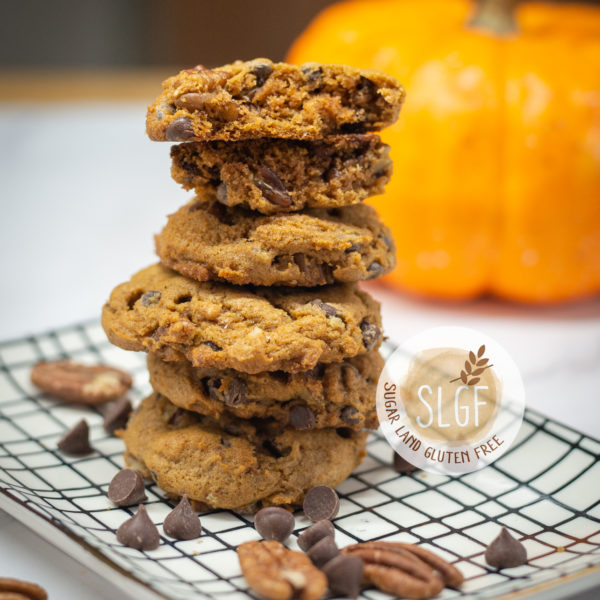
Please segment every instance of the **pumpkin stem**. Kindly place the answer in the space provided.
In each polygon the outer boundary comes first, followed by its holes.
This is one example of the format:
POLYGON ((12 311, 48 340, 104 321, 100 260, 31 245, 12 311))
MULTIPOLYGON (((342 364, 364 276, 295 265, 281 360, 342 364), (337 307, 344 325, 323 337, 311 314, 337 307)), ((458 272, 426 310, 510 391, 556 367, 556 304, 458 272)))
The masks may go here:
POLYGON ((468 23, 468 27, 485 29, 499 35, 506 35, 517 31, 517 27, 514 15, 514 11, 518 0, 477 0, 473 16, 468 23))

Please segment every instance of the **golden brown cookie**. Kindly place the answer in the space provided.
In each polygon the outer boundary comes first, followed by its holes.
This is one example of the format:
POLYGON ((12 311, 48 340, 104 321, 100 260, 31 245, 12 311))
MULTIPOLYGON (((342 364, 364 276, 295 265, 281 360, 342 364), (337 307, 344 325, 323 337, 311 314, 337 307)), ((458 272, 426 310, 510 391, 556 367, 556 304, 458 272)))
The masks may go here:
POLYGON ((395 248, 390 230, 380 221, 374 209, 366 204, 330 209, 317 209, 289 214, 265 216, 238 207, 228 208, 215 201, 206 203, 203 197, 200 201, 192 201, 170 216, 167 225, 155 239, 157 253, 164 265, 198 281, 225 281, 238 285, 250 284, 264 286, 278 285, 311 287, 338 282, 352 282, 376 278, 390 271, 395 266, 395 248))
POLYGON ((259 418, 268 418, 296 429, 307 429, 331 427, 348 427, 355 430, 365 428, 376 428, 378 424, 375 402, 376 387, 384 362, 377 350, 349 359, 340 363, 320 364, 311 371, 291 374, 282 371, 266 372, 251 375, 236 371, 194 367, 187 361, 165 362, 151 353, 147 361, 151 385, 155 391, 168 396, 175 405, 185 409, 198 412, 218 420, 224 417, 233 416, 244 419, 259 418))
POLYGON ((320 139, 329 135, 377 131, 396 122, 405 94, 404 89, 393 77, 373 70, 362 70, 348 66, 309 63, 299 66, 274 62, 261 58, 245 62, 239 61, 213 69, 207 69, 200 65, 182 71, 163 82, 163 91, 149 108, 146 121, 146 130, 150 138, 157 141, 201 141, 216 140, 231 141, 265 137, 295 139, 320 139))
POLYGON ((116 287, 103 309, 102 324, 111 342, 127 350, 154 352, 167 361, 188 359, 194 366, 222 369, 230 368, 249 373, 280 370, 295 372, 312 369, 319 362, 340 361, 378 347, 382 338, 379 304, 354 284, 338 284, 317 289, 271 288, 247 288, 209 282, 201 283, 187 278, 160 265, 153 265, 135 274, 130 281, 116 287))
POLYGON ((163 396, 154 394, 144 400, 120 435, 126 444, 125 462, 129 468, 139 470, 143 476, 151 478, 164 490, 175 497, 187 494, 189 498, 212 508, 232 509, 245 512, 269 505, 300 505, 307 491, 317 485, 337 486, 348 477, 365 455, 366 432, 353 432, 348 429, 321 429, 309 431, 297 431, 274 423, 233 419, 222 427, 207 417, 177 408, 163 396))
POLYGON ((323 140, 307 141, 265 138, 233 142, 190 142, 171 146, 172 177, 186 189, 195 189, 201 198, 211 191, 220 202, 228 206, 240 206, 268 214, 284 213, 310 208, 329 208, 355 204, 371 196, 383 193, 392 172, 392 162, 389 156, 389 147, 373 134, 351 134, 330 137, 323 140))

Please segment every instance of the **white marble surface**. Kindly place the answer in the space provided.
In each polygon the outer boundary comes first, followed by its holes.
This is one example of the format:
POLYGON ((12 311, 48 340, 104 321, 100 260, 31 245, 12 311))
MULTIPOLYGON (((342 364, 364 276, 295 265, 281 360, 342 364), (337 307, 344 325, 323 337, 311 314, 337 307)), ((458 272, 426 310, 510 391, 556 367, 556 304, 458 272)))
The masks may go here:
MULTIPOLYGON (((0 106, 0 172, 2 207, 0 226, 0 339, 12 338, 97 316, 111 288, 153 260, 152 235, 161 228, 166 214, 184 203, 189 195, 170 180, 168 144, 152 144, 143 136, 145 107, 141 104, 82 105, 0 106)), ((489 300, 453 305, 407 298, 383 286, 370 286, 371 291, 382 300, 385 326, 390 339, 398 341, 429 326, 462 325, 482 330, 505 346, 521 369, 527 391, 527 405, 595 437, 600 437, 600 299, 569 306, 542 309, 507 304, 489 300)), ((0 511, 0 575, 33 579, 46 586, 53 598, 105 599, 119 597, 119 592, 35 536, 24 527, 0 511)))

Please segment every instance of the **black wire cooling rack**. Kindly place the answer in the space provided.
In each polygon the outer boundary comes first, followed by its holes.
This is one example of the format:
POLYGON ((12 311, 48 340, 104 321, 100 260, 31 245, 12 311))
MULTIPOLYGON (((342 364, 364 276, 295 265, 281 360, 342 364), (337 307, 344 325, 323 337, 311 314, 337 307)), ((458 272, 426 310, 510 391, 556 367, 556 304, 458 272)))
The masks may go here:
MULTIPOLYGON (((570 583, 600 575, 600 442, 528 409, 518 439, 502 458, 483 470, 453 478, 421 472, 398 476, 391 467, 392 449, 378 433, 370 435, 367 458, 338 489, 341 504, 335 523, 338 546, 373 539, 419 543, 452 562, 464 573, 466 581, 462 591, 446 589, 439 598, 498 598, 563 584, 566 594, 570 583), (482 554, 503 525, 527 547, 529 562, 525 566, 499 571, 487 567, 482 554)), ((41 394, 29 381, 31 367, 38 361, 63 358, 112 364, 130 372, 136 381, 131 396, 134 403, 150 391, 143 355, 119 350, 108 343, 98 322, 94 321, 0 344, 0 505, 26 523, 35 517, 56 530, 56 544, 67 535, 88 557, 86 563, 104 574, 107 565, 159 596, 180 599, 197 597, 224 600, 252 597, 240 571, 235 549, 240 543, 258 538, 251 518, 228 511, 214 511, 200 515, 204 532, 200 540, 176 541, 162 535, 159 549, 146 553, 122 546, 115 539, 116 528, 133 513, 131 509, 113 507, 105 495, 111 478, 122 465, 123 442, 102 430, 102 418, 96 411, 71 406, 41 394), (83 458, 69 458, 57 451, 56 444, 65 431, 81 418, 83 412, 89 424, 94 453, 83 458)), ((156 485, 147 485, 147 510, 159 528, 172 505, 156 485)), ((297 535, 310 524, 300 512, 296 514, 297 529, 287 545, 295 549, 297 535)), ((377 600, 390 597, 374 590, 366 590, 362 597, 377 600)))

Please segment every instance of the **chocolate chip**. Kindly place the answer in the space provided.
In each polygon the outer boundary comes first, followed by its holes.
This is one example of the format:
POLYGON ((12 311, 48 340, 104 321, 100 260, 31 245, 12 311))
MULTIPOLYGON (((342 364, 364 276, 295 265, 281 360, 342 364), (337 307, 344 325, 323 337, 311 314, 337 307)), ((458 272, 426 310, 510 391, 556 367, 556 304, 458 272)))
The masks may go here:
POLYGON ((485 557, 487 564, 498 569, 516 567, 527 563, 527 553, 526 549, 521 542, 512 537, 506 528, 502 527, 500 534, 492 541, 486 550, 485 557))
POLYGON ((197 538, 201 535, 202 530, 200 520, 197 514, 191 508, 187 495, 184 494, 179 503, 166 517, 163 524, 163 530, 167 536, 180 540, 189 540, 197 538))
POLYGON ((108 490, 108 498, 119 507, 130 506, 144 502, 147 498, 145 492, 144 484, 142 478, 138 472, 130 469, 123 469, 116 474, 111 481, 108 490))
POLYGON ((204 345, 208 346, 211 350, 216 351, 220 351, 223 349, 215 343, 211 341, 205 341, 200 343, 203 345, 204 345))
POLYGON ((283 384, 288 384, 290 383, 292 378, 291 374, 280 370, 276 371, 270 372, 270 377, 275 380, 283 384))
POLYGON ((322 83, 322 68, 314 63, 307 63, 301 66, 301 71, 304 75, 306 84, 309 91, 316 91, 322 83))
POLYGON ((358 244, 352 244, 351 246, 346 249, 345 248, 345 253, 359 252, 361 246, 358 244))
POLYGON ((186 141, 194 136, 194 132, 192 123, 188 117, 179 117, 171 122, 167 127, 165 131, 166 140, 175 142, 180 141, 186 141))
POLYGON ((360 323, 360 327, 362 334, 363 343, 367 351, 374 348, 379 340, 381 335, 380 329, 375 325, 370 323, 365 319, 360 323))
POLYGON ((76 455, 82 455, 91 453, 93 450, 89 441, 89 428, 87 422, 82 418, 75 426, 64 434, 62 438, 58 441, 57 445, 60 450, 67 454, 76 455))
POLYGON ((372 279, 379 277, 383 272, 384 270, 383 266, 377 261, 373 261, 368 267, 367 270, 369 274, 368 277, 369 280, 372 279))
POLYGON ((333 537, 335 533, 335 529, 332 523, 328 520, 319 520, 301 533, 298 537, 297 542, 300 548, 305 552, 320 540, 329 536, 333 537))
POLYGON ((289 418, 291 426, 298 430, 306 430, 313 429, 316 423, 315 415, 311 409, 303 405, 295 405, 290 408, 289 418))
POLYGON ((389 236, 383 235, 381 236, 387 248, 390 249, 394 247, 394 243, 392 239, 389 236))
POLYGON ((394 451, 393 462, 393 467, 396 472, 402 474, 408 474, 419 469, 406 460, 400 455, 394 451))
POLYGON ((317 365, 310 370, 305 372, 305 376, 310 378, 319 379, 323 377, 325 370, 325 365, 321 363, 318 363, 317 365))
POLYGON ((273 67, 269 64, 265 63, 260 63, 253 66, 251 72, 255 75, 256 81, 256 88, 262 87, 273 71, 273 67))
POLYGON ((352 598, 357 598, 360 592, 363 575, 363 564, 361 559, 355 556, 339 555, 328 562, 322 569, 327 577, 330 591, 336 596, 352 598))
POLYGON ((339 510, 339 498, 335 490, 328 486, 322 485, 311 488, 306 495, 303 504, 305 516, 314 522, 326 519, 331 520, 336 516, 339 510))
POLYGON ((191 295, 182 295, 184 296, 180 296, 176 299, 174 301, 175 304, 182 304, 187 303, 191 301, 192 297, 191 295))
POLYGON ((292 255, 293 262, 297 265, 299 269, 302 273, 306 274, 309 272, 308 271, 305 254, 301 253, 296 253, 292 255))
POLYGON ((294 529, 295 523, 293 515, 288 511, 280 507, 268 507, 259 510, 255 517, 254 525, 257 531, 265 540, 274 540, 282 543, 287 539, 294 529))
POLYGON ((224 392, 224 399, 225 403, 231 406, 238 406, 247 402, 247 387, 245 381, 238 377, 235 377, 230 381, 228 389, 224 392))
POLYGON ((330 182, 337 178, 338 178, 342 175, 341 174, 337 168, 333 167, 327 170, 323 175, 323 179, 328 182, 330 182))
POLYGON ((221 444, 225 447, 230 448, 232 445, 230 441, 226 438, 221 437, 221 444))
POLYGON ((125 427, 132 411, 132 406, 130 400, 124 397, 108 405, 104 411, 104 415, 103 426, 106 431, 111 434, 117 429, 121 429, 125 427))
POLYGON ((161 297, 161 291, 152 290, 147 292, 146 292, 141 296, 140 300, 142 305, 146 307, 156 304, 160 301, 161 297))
POLYGON ((273 441, 269 440, 265 440, 262 445, 264 450, 274 458, 278 458, 277 459, 285 457, 289 455, 292 449, 288 447, 282 448, 278 447, 273 441))
POLYGON ((140 550, 151 550, 158 547, 160 540, 159 532, 154 524, 150 519, 144 506, 140 504, 137 513, 132 517, 121 524, 117 531, 117 540, 124 545, 140 550))
POLYGON ((286 207, 290 206, 292 201, 281 179, 269 168, 265 165, 261 165, 258 169, 258 172, 254 179, 256 185, 260 190, 265 199, 275 205, 286 207))
POLYGON ((307 554, 315 566, 321 568, 332 559, 339 554, 339 550, 332 536, 326 536, 311 546, 307 552, 307 554))
POLYGON ((358 410, 351 406, 347 406, 342 409, 340 416, 341 420, 345 423, 349 425, 355 425, 361 422, 361 418, 358 410))
POLYGON ((327 317, 337 317, 340 313, 337 308, 329 304, 324 303, 321 299, 317 298, 310 301, 311 305, 315 306, 324 312, 327 317))

